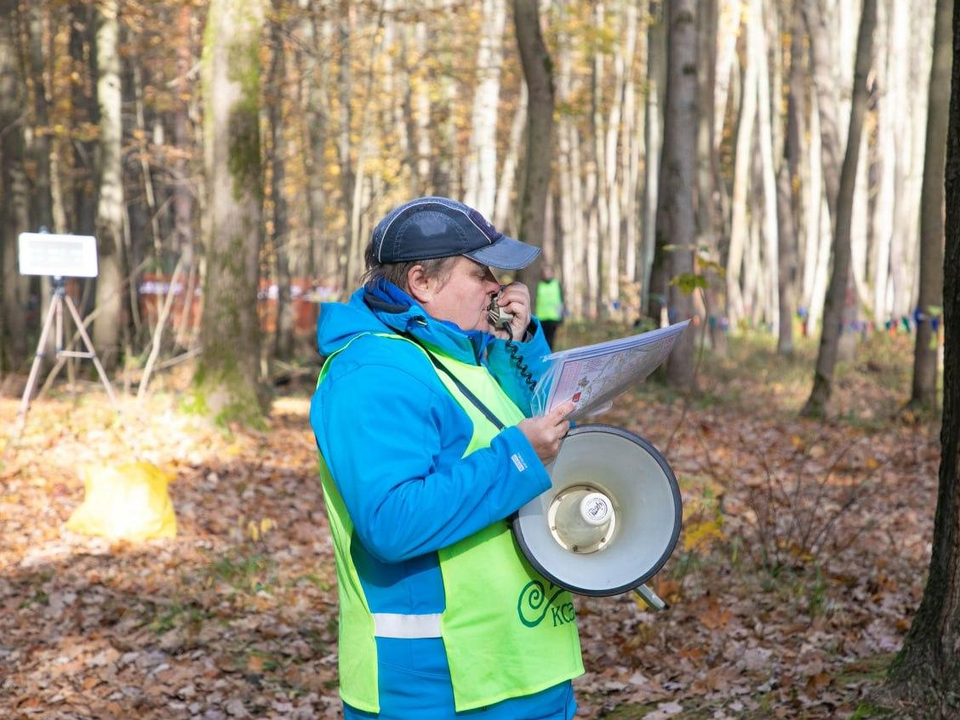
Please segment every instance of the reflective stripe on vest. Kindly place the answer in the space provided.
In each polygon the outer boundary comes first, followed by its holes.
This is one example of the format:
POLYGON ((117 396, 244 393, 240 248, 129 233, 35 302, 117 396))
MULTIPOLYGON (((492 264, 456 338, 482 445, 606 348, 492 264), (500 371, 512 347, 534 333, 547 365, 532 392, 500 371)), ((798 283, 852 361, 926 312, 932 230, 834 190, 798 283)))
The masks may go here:
MULTIPOLYGON (((339 669, 342 699, 353 707, 373 713, 380 713, 376 637, 442 637, 448 660, 456 712, 487 706, 511 698, 534 694, 584 673, 572 599, 568 592, 544 579, 526 562, 506 522, 501 520, 437 553, 447 602, 436 631, 434 615, 371 613, 351 555, 353 526, 328 466, 320 456, 320 472, 335 549, 340 607, 339 669)), ((433 354, 447 368, 506 425, 514 425, 525 417, 484 367, 433 354)), ((452 379, 434 367, 437 376, 473 423, 473 434, 463 456, 488 446, 499 431, 457 388, 452 379)), ((426 355, 426 350, 411 340, 393 334, 371 333, 383 337, 411 343, 426 355)), ((317 383, 322 382, 334 354, 328 357, 317 383)))
POLYGON ((374 633, 376 637, 412 639, 433 638, 441 637, 441 614, 410 614, 388 613, 372 613, 374 624, 374 633))

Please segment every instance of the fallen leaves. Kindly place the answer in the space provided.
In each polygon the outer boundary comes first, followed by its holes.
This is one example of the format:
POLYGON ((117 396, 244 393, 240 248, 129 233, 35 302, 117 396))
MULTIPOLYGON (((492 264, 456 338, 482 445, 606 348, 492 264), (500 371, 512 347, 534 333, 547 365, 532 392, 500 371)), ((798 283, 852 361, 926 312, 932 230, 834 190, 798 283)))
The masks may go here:
MULTIPOLYGON (((157 400, 140 416, 133 409, 121 424, 90 401, 78 407, 64 401, 35 401, 23 445, 0 469, 0 714, 155 718, 338 717, 336 579, 308 419, 308 390, 276 403, 266 432, 225 435, 157 400), (65 531, 64 523, 83 498, 79 464, 148 460, 176 478, 168 486, 178 519, 178 538, 137 545, 83 537, 65 531)), ((927 567, 938 457, 934 428, 893 422, 877 430, 803 421, 761 406, 763 388, 754 383, 751 411, 717 405, 689 408, 683 425, 681 404, 645 396, 617 402, 609 420, 640 433, 664 450, 682 485, 686 514, 679 548, 651 585, 672 607, 655 614, 632 595, 576 599, 587 673, 575 681, 581 718, 636 710, 645 717, 789 717, 830 718, 853 713, 865 687, 876 681, 909 627, 927 567), (780 530, 795 524, 794 539, 815 527, 868 475, 877 485, 830 525, 820 549, 770 536, 767 548, 780 550, 781 563, 762 567, 757 527, 780 530), (772 508, 759 502, 768 488, 767 470, 786 478, 784 498, 810 498, 811 516, 786 503, 772 508)), ((17 402, 0 399, 0 421, 13 421, 17 402)))

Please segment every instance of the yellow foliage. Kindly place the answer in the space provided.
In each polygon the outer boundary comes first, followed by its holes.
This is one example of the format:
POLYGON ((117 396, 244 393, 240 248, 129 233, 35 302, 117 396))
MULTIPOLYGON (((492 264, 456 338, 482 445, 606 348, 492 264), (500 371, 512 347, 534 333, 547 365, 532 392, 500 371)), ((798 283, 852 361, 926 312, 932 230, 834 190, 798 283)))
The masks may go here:
POLYGON ((688 551, 695 548, 702 548, 707 546, 712 539, 722 539, 723 535, 720 525, 720 521, 715 519, 692 524, 684 529, 684 549, 688 551))
POLYGON ((83 467, 82 474, 85 485, 85 500, 73 513, 67 523, 67 528, 74 532, 119 540, 139 541, 161 537, 174 538, 177 530, 176 518, 167 488, 172 477, 149 462, 133 462, 110 467, 83 467))

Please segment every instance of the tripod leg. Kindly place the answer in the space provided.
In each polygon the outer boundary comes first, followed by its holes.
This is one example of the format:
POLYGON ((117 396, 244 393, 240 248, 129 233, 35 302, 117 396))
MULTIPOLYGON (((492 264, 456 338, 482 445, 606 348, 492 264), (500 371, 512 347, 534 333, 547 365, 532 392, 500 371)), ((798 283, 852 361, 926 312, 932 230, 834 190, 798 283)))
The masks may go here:
POLYGON ((99 374, 101 380, 107 391, 107 393, 114 405, 117 406, 117 399, 103 367, 98 357, 80 316, 70 296, 65 294, 64 298, 83 341, 99 374))
POLYGON ((44 354, 44 350, 58 304, 62 301, 58 296, 54 296, 49 307, 44 322, 25 390, 18 410, 16 422, 15 437, 18 442, 22 434, 34 386, 37 379, 44 354))

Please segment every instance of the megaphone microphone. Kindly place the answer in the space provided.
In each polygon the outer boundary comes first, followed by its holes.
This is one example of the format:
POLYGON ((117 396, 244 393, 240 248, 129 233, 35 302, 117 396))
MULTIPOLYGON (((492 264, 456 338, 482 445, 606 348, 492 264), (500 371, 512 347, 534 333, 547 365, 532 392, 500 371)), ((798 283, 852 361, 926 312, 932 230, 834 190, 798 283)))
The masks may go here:
POLYGON ((677 482, 671 467, 651 443, 621 428, 600 424, 575 427, 568 433, 555 460, 546 467, 551 479, 551 488, 520 508, 512 524, 519 547, 532 566, 553 583, 578 595, 607 596, 634 590, 652 609, 663 609, 666 605, 645 583, 659 571, 670 556, 678 540, 682 515, 682 502, 677 482))

